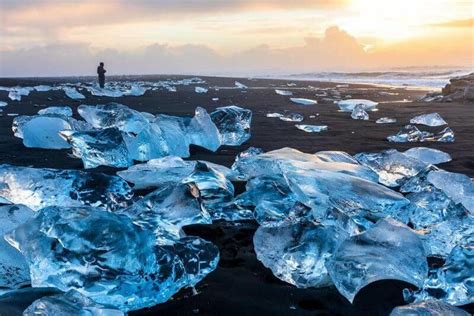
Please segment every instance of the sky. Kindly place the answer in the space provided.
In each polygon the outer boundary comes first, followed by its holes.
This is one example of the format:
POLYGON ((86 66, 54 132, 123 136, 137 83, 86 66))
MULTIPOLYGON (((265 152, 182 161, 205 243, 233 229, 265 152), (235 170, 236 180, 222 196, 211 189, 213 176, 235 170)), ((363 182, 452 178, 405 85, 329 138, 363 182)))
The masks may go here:
POLYGON ((0 0, 0 77, 25 76, 93 75, 98 62, 104 61, 109 74, 233 74, 238 75, 302 73, 322 71, 374 71, 412 67, 465 67, 474 69, 474 0, 466 0, 220 0, 0 0))

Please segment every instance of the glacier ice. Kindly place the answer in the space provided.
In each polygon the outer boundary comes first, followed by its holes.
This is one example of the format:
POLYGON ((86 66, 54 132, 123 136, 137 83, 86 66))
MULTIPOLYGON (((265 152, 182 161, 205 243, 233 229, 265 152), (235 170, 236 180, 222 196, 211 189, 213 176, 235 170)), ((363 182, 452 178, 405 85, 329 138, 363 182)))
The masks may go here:
POLYGON ((451 128, 447 127, 435 135, 432 140, 434 141, 443 142, 454 142, 455 139, 454 132, 451 128))
POLYGON ((0 107, 4 107, 8 105, 8 103, 3 101, 0 101, 0 107))
POLYGON ((312 105, 317 104, 317 101, 315 100, 304 98, 290 98, 290 100, 294 103, 302 105, 312 105))
POLYGON ((23 312, 23 316, 35 316, 39 315, 46 316, 56 316, 60 315, 77 316, 125 316, 125 313, 115 308, 96 303, 89 298, 74 290, 71 290, 66 293, 43 297, 35 301, 23 312))
POLYGON ((428 164, 422 161, 410 157, 393 149, 391 149, 376 153, 358 153, 353 157, 361 164, 370 168, 378 174, 380 183, 390 187, 395 187, 403 184, 403 182, 416 175, 428 166, 428 164))
POLYGON ((348 112, 352 112, 357 105, 359 105, 363 110, 367 111, 371 111, 375 110, 378 104, 379 103, 370 100, 360 99, 349 99, 347 100, 342 100, 337 103, 337 104, 341 111, 348 112))
POLYGON ((433 299, 429 299, 431 300, 422 301, 418 303, 414 303, 407 305, 394 308, 389 316, 448 316, 469 316, 470 314, 465 311, 461 309, 446 303, 433 299))
POLYGON ((254 247, 257 257, 266 267, 270 268, 275 276, 284 281, 294 285, 299 288, 316 287, 321 287, 331 285, 331 281, 326 267, 326 263, 338 247, 349 235, 347 232, 336 226, 325 226, 309 222, 304 222, 277 227, 259 227, 256 232, 253 239, 254 243, 254 247))
POLYGON ((290 122, 300 122, 304 120, 304 116, 298 113, 290 112, 291 113, 286 113, 281 116, 277 116, 280 120, 290 122))
POLYGON ((87 131, 82 132, 78 131, 63 131, 59 134, 71 145, 74 156, 82 159, 85 168, 94 168, 99 166, 126 167, 130 166, 133 163, 121 132, 116 128, 106 128, 108 129, 87 131))
POLYGON ((452 160, 450 155, 444 152, 437 149, 422 147, 415 147, 407 150, 402 153, 410 157, 424 162, 428 164, 434 164, 432 165, 448 162, 452 160))
POLYGON ((72 87, 63 87, 63 90, 68 97, 72 99, 85 99, 85 96, 79 92, 78 91, 76 88, 72 87))
POLYGON ((217 247, 197 237, 184 237, 178 240, 171 240, 167 245, 157 245, 154 234, 135 225, 127 216, 116 214, 92 207, 83 206, 74 208, 60 207, 47 207, 39 211, 36 216, 6 235, 6 240, 22 252, 30 266, 32 287, 55 287, 63 291, 75 290, 100 304, 111 305, 125 312, 155 305, 167 300, 182 287, 193 286, 216 268, 219 257, 217 247))
POLYGON ((339 151, 320 151, 313 154, 322 162, 340 162, 354 164, 359 164, 357 160, 355 159, 350 155, 345 152, 339 151))
POLYGON ((66 207, 71 207, 85 205, 90 205, 111 210, 117 209, 126 206, 133 195, 132 191, 128 184, 120 178, 99 173, 90 173, 82 171, 33 168, 25 167, 18 167, 4 164, 0 166, 0 197, 14 204, 23 204, 36 211, 42 208, 49 206, 60 205, 66 207))
POLYGON ((279 95, 285 96, 289 96, 293 95, 293 92, 286 90, 275 89, 275 93, 279 95))
POLYGON ((73 128, 68 121, 58 117, 40 115, 31 117, 23 124, 19 126, 20 131, 19 132, 22 136, 24 146, 31 148, 60 149, 70 148, 70 145, 61 137, 59 133, 66 130, 70 130, 73 128))
POLYGON ((187 135, 190 143, 207 149, 212 151, 216 151, 220 147, 221 143, 220 138, 220 134, 218 129, 205 109, 201 107, 197 107, 195 111, 195 115, 189 123, 187 130, 187 135))
POLYGON ((378 119, 377 118, 376 123, 381 124, 386 124, 395 123, 398 121, 394 118, 386 117, 382 117, 378 119))
POLYGON ((45 92, 50 91, 54 88, 52 86, 44 85, 38 85, 33 87, 34 89, 35 90, 39 92, 45 92))
POLYGON ((447 124, 441 116, 437 113, 431 113, 429 114, 425 114, 413 117, 410 121, 411 124, 420 124, 430 126, 440 126, 445 125, 447 124))
POLYGON ((358 104, 354 107, 354 108, 351 114, 351 118, 358 120, 369 120, 369 116, 367 112, 364 109, 362 105, 358 104))
POLYGON ((329 128, 328 127, 327 125, 310 125, 300 124, 296 124, 295 127, 306 132, 317 133, 324 131, 325 131, 329 128))
POLYGON ((0 206, 0 291, 16 289, 28 285, 30 282, 29 269, 27 264, 21 253, 6 242, 3 238, 4 235, 25 222, 34 216, 34 212, 26 206, 20 204, 18 205, 8 205, 0 206))
POLYGON ((250 131, 252 116, 252 111, 232 105, 233 106, 219 107, 209 115, 216 126, 220 134, 221 145, 240 146, 250 138, 250 131))
POLYGON ((465 175, 459 173, 455 173, 449 172, 442 170, 435 170, 427 174, 427 180, 438 189, 441 190, 456 203, 460 203, 468 210, 474 215, 474 183, 472 179, 465 175))
POLYGON ((396 135, 392 135, 386 138, 391 142, 423 142, 427 141, 448 142, 454 142, 455 139, 454 132, 451 128, 447 127, 441 131, 435 134, 425 131, 419 130, 416 126, 412 125, 405 125, 396 135))
POLYGON ((277 113, 268 113, 267 112, 266 117, 273 118, 279 118, 283 116, 283 114, 277 113))
POLYGON ((245 85, 237 81, 236 80, 234 84, 236 88, 241 89, 248 89, 248 86, 245 85))
POLYGON ((364 233, 350 237, 343 241, 326 264, 327 269, 331 278, 339 292, 351 302, 362 288, 371 283, 379 280, 390 279, 400 280, 421 287, 428 273, 428 267, 423 244, 416 234, 406 226, 392 219, 388 218, 380 221, 364 233))
POLYGON ((208 89, 203 87, 197 87, 199 86, 195 87, 195 92, 200 94, 203 93, 207 93, 208 91, 208 89))
POLYGON ((40 115, 47 115, 49 114, 66 116, 67 117, 71 117, 73 113, 72 114, 72 109, 68 106, 52 106, 39 110, 38 113, 40 115))

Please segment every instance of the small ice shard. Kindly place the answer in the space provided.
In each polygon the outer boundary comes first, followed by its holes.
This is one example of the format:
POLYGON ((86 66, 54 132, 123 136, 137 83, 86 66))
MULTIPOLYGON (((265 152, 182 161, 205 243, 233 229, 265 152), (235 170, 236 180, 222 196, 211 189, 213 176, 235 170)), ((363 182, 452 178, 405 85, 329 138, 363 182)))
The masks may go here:
POLYGON ((139 112, 119 103, 109 103, 104 105, 98 105, 94 106, 88 105, 80 105, 77 110, 80 116, 82 117, 95 128, 102 129, 115 127, 124 132, 137 134, 148 125, 148 120, 139 112))
POLYGON ((437 113, 431 113, 429 114, 425 114, 413 117, 410 121, 411 124, 420 124, 430 126, 440 126, 445 125, 447 124, 441 116, 437 113))
POLYGON ((115 128, 108 128, 106 129, 81 132, 71 131, 63 131, 59 133, 71 146, 75 157, 81 158, 86 169, 98 167, 98 166, 125 167, 132 165, 132 160, 129 154, 126 144, 120 131, 115 128))
POLYGON ((245 85, 237 81, 235 81, 235 84, 234 82, 236 88, 239 89, 248 89, 248 86, 245 85))
POLYGON ((447 196, 457 203, 461 203, 467 210, 474 214, 474 181, 470 178, 464 174, 448 172, 443 170, 439 170, 435 171, 431 171, 427 176, 427 180, 438 189, 443 191, 447 196))
POLYGON ((369 116, 368 114, 359 103, 354 108, 351 114, 351 116, 353 119, 360 120, 369 120, 369 116))
POLYGON ((426 140, 429 138, 433 137, 433 134, 425 131, 420 131, 416 126, 412 125, 405 125, 396 135, 392 135, 388 137, 387 136, 387 140, 391 142, 421 142, 426 140))
POLYGON ((406 301, 420 302, 435 298, 452 305, 462 305, 469 304, 474 302, 474 291, 473 287, 474 275, 474 242, 472 234, 470 237, 470 244, 455 247, 450 253, 443 266, 431 270, 428 277, 421 288, 421 290, 415 291, 404 289, 404 296, 406 301))
POLYGON ((424 162, 428 164, 432 164, 434 165, 451 161, 452 159, 450 155, 442 151, 435 149, 423 147, 415 147, 408 150, 402 153, 410 157, 424 162))
POLYGON ((145 93, 148 89, 139 85, 140 84, 132 84, 129 89, 124 92, 124 95, 133 96, 141 96, 145 94, 145 93))
POLYGON ((85 99, 85 96, 79 92, 78 92, 76 88, 72 87, 64 87, 63 89, 67 96, 72 99, 85 99))
POLYGON ((317 101, 315 100, 304 98, 290 98, 290 100, 294 103, 304 105, 312 105, 317 104, 317 101))
POLYGON ((388 218, 380 221, 364 233, 350 237, 344 241, 334 253, 326 265, 329 273, 338 291, 352 303, 357 293, 364 287, 371 283, 379 280, 390 279, 400 280, 421 287, 428 272, 428 267, 423 244, 416 234, 406 226, 392 219, 388 218))
POLYGON ((370 168, 378 174, 380 183, 390 187, 395 187, 403 184, 403 182, 417 174, 428 166, 428 164, 424 162, 401 153, 394 149, 391 149, 376 153, 358 153, 353 157, 361 164, 370 168))
POLYGON ((250 131, 252 116, 252 110, 245 109, 232 105, 233 106, 220 107, 213 111, 210 115, 212 121, 216 126, 219 131, 221 143, 223 145, 236 146, 240 146, 250 138, 250 131))
POLYGON ((16 91, 15 90, 11 90, 8 95, 9 98, 13 101, 21 101, 21 94, 20 94, 16 91))
POLYGON ((24 286, 28 285, 30 282, 29 270, 28 265, 19 251, 8 244, 3 238, 6 233, 16 228, 34 216, 34 211, 23 205, 6 205, 4 206, 0 206, 0 291, 17 289, 24 286))
POLYGON ((373 101, 362 99, 347 99, 349 100, 344 100, 337 102, 338 106, 342 111, 347 112, 352 112, 356 106, 356 105, 360 105, 364 111, 371 111, 375 110, 378 104, 378 103, 373 101))
POLYGON ((283 116, 283 114, 277 113, 268 113, 267 112, 266 117, 273 118, 279 118, 283 116))
POLYGON ((280 120, 290 122, 300 122, 304 120, 304 116, 298 113, 294 113, 290 112, 291 113, 285 113, 284 115, 280 116, 279 117, 280 120))
POLYGON ((125 316, 125 313, 112 307, 96 303, 89 298, 74 290, 71 290, 66 293, 43 297, 35 301, 23 312, 23 316, 35 316, 39 315, 46 316, 56 316, 60 315, 77 316, 125 316))
POLYGON ((22 136, 24 146, 31 148, 60 149, 70 148, 70 145, 65 140, 60 137, 59 132, 67 130, 71 130, 72 126, 65 120, 59 117, 41 116, 35 116, 21 126, 19 132, 22 136))
POLYGON ((98 303, 114 306, 125 312, 152 306, 166 301, 184 286, 193 286, 216 268, 219 257, 217 248, 212 244, 196 237, 184 237, 178 240, 171 240, 165 245, 157 245, 155 234, 136 226, 126 215, 119 215, 96 208, 83 206, 78 208, 50 207, 40 210, 36 216, 17 228, 6 236, 7 241, 21 251, 30 266, 32 287, 55 287, 63 291, 76 290, 98 303))
POLYGON ((53 107, 49 107, 39 110, 38 113, 40 115, 47 115, 49 114, 66 116, 67 117, 71 117, 73 113, 72 114, 72 109, 68 106, 51 106, 53 107))
POLYGON ((328 127, 327 125, 312 125, 296 124, 295 127, 306 132, 317 133, 324 131, 325 131, 329 128, 328 127))
POLYGON ((208 91, 208 89, 206 88, 197 86, 196 88, 195 86, 195 92, 200 94, 203 93, 207 93, 208 91))
POLYGON ((455 138, 454 133, 452 129, 448 127, 445 128, 434 136, 433 140, 435 141, 442 142, 454 142, 455 138))
POLYGON ((446 303, 433 299, 429 299, 429 300, 398 307, 394 308, 390 314, 390 316, 453 316, 469 316, 470 314, 465 311, 461 309, 446 303))
POLYGON ((207 149, 211 151, 215 151, 221 146, 220 134, 218 129, 205 109, 201 107, 197 107, 195 111, 195 116, 191 120, 187 128, 187 135, 190 143, 207 149))
POLYGON ((217 98, 212 98, 212 101, 219 101, 219 98, 215 97, 217 98))
POLYGON ((278 227, 259 227, 256 232, 253 239, 254 247, 257 257, 266 267, 271 269, 274 275, 280 279, 301 288, 314 287, 322 287, 330 285, 332 283, 326 268, 326 263, 335 251, 342 241, 349 237, 349 234, 337 226, 325 226, 311 222, 305 222, 278 227))
POLYGON ((289 96, 293 95, 293 92, 286 90, 275 89, 275 93, 279 95, 285 96, 289 96))
POLYGON ((4 107, 8 105, 8 103, 3 101, 0 101, 0 107, 4 107))
POLYGON ((34 86, 34 89, 39 92, 45 92, 50 91, 54 88, 53 87, 45 85, 36 85, 38 86, 34 86))
POLYGON ((383 117, 378 119, 377 118, 376 123, 381 124, 386 124, 395 123, 398 121, 394 118, 387 117, 383 117))
POLYGON ((71 207, 85 205, 92 205, 112 210, 126 206, 133 194, 131 189, 125 181, 116 176, 111 176, 99 173, 90 173, 81 171, 71 170, 43 169, 5 165, 0 165, 0 197, 15 204, 23 204, 36 211, 44 207, 56 205, 71 207))

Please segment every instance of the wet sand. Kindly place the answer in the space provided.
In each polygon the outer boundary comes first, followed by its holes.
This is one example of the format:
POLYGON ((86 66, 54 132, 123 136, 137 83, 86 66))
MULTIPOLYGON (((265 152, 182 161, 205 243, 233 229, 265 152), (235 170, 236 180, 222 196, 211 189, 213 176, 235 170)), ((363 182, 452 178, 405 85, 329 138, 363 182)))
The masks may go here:
MULTIPOLYGON (((369 112, 370 121, 352 120, 349 113, 338 112, 338 106, 317 96, 323 89, 336 87, 336 83, 293 81, 297 86, 287 87, 288 80, 258 80, 202 77, 210 88, 207 94, 196 94, 193 86, 177 86, 177 93, 160 90, 146 92, 145 96, 113 98, 92 96, 85 91, 86 99, 77 101, 68 98, 62 91, 32 92, 20 101, 9 101, 6 91, 0 91, 0 100, 9 102, 0 117, 0 162, 14 165, 68 169, 82 169, 82 161, 69 156, 69 150, 46 150, 25 148, 20 139, 14 137, 11 128, 13 118, 6 113, 32 115, 45 106, 67 105, 72 107, 77 118, 76 107, 81 104, 100 104, 110 102, 119 102, 137 110, 174 115, 192 115, 196 106, 201 106, 210 111, 217 107, 235 104, 253 110, 252 138, 241 147, 223 147, 215 153, 196 147, 192 147, 190 159, 201 159, 230 166, 238 153, 251 146, 260 147, 267 151, 284 147, 291 147, 310 153, 325 150, 341 150, 353 154, 364 151, 372 152, 392 148, 403 150, 418 146, 437 148, 451 154, 453 161, 438 166, 449 171, 463 173, 474 178, 474 103, 443 103, 397 102, 404 99, 415 101, 427 92, 354 84, 338 88, 342 97, 349 95, 353 98, 367 98, 381 103, 377 112, 369 112), (385 138, 395 133, 414 116, 437 111, 454 131, 456 139, 455 143, 389 143, 385 138), (265 113, 286 111, 296 112, 305 115, 305 120, 300 124, 328 125, 329 130, 321 133, 307 133, 296 128, 293 122, 284 122, 276 118, 267 118, 265 113), (293 104, 287 96, 276 95, 275 88, 293 91, 295 97, 317 99, 320 104, 307 106, 293 104), (375 124, 375 119, 386 116, 397 118, 396 124, 375 124), (224 88, 234 86, 235 79, 248 86, 247 90, 224 88), (398 95, 386 95, 386 91, 398 95), (223 87, 216 90, 211 87, 223 87), (320 113, 314 118, 308 117, 320 113)), ((247 222, 234 226, 228 223, 216 223, 212 225, 196 225, 185 228, 187 233, 200 236, 215 243, 221 251, 221 259, 218 268, 196 286, 197 294, 188 289, 182 290, 172 300, 149 309, 130 313, 132 315, 358 315, 388 315, 393 307, 403 305, 402 290, 407 284, 397 281, 384 281, 373 283, 362 290, 352 305, 333 288, 311 289, 300 289, 279 280, 255 258, 251 239, 257 226, 255 222, 247 222)), ((26 86, 58 83, 59 78, 51 79, 0 79, 0 86, 26 86)), ((146 76, 138 79, 151 81, 181 77, 173 76, 146 76)), ((101 167, 93 170, 113 174, 116 169, 101 167)), ((243 189, 243 185, 239 183, 236 187, 239 194, 243 189)), ((473 313, 473 306, 464 307, 473 313)), ((68 78, 66 82, 79 81, 68 78)))

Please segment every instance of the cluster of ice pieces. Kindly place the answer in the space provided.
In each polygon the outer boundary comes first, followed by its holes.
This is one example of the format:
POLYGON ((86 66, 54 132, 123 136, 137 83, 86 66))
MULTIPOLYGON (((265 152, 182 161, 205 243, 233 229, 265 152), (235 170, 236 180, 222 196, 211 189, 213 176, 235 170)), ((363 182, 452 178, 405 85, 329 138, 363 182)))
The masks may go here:
POLYGON ((434 134, 434 133, 428 131, 424 131, 420 130, 417 126, 411 124, 417 124, 426 125, 431 127, 435 127, 442 126, 447 124, 441 116, 437 113, 433 113, 429 114, 425 114, 416 116, 410 120, 410 124, 403 127, 396 135, 392 135, 386 138, 391 142, 424 142, 428 141, 447 142, 454 142, 455 138, 453 130, 449 127, 446 127, 440 131, 434 134))
POLYGON ((84 105, 78 106, 78 112, 85 121, 80 121, 71 117, 72 109, 65 107, 54 107, 41 110, 38 115, 30 116, 19 116, 14 119, 12 130, 16 136, 23 139, 24 145, 28 147, 58 149, 72 147, 73 154, 83 160, 85 168, 92 168, 101 165, 117 167, 129 167, 134 161, 147 161, 151 159, 167 156, 189 157, 189 145, 196 145, 215 152, 221 145, 239 146, 250 138, 250 128, 252 116, 252 111, 235 106, 220 107, 210 114, 203 108, 198 107, 193 118, 169 116, 159 114, 155 116, 149 113, 139 112, 117 103, 93 106, 84 105))

